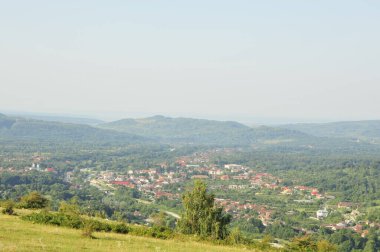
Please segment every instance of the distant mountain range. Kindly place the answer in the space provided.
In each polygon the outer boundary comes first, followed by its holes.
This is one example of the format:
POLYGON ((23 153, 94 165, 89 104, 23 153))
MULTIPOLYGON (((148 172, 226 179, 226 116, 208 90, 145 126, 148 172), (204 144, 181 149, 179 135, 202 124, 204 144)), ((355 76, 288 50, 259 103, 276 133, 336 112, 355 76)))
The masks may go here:
POLYGON ((371 121, 358 121, 336 122, 330 123, 310 124, 293 124, 283 125, 279 127, 286 129, 294 130, 318 137, 339 138, 347 138, 351 139, 364 141, 372 143, 380 143, 380 120, 375 120, 371 121))
POLYGON ((114 142, 119 143, 125 143, 144 142, 147 140, 142 137, 125 133, 118 132, 110 130, 106 130, 93 127, 86 125, 38 120, 19 117, 10 117, 0 113, 0 139, 15 140, 39 140, 55 142, 65 141, 80 142, 97 142, 110 143, 114 142))
POLYGON ((22 114, 11 114, 11 116, 27 118, 27 119, 31 119, 47 121, 61 122, 65 123, 82 124, 94 126, 98 124, 105 123, 104 121, 98 119, 81 117, 64 116, 56 115, 48 115, 40 114, 28 113, 22 114))
POLYGON ((296 124, 273 127, 262 126, 253 128, 236 122, 186 118, 172 118, 161 116, 156 116, 139 119, 125 119, 107 123, 102 123, 92 126, 80 124, 40 120, 9 116, 0 114, 0 140, 47 140, 51 142, 66 142, 108 144, 132 144, 147 143, 209 145, 229 147, 259 147, 281 148, 285 146, 298 149, 312 149, 317 148, 350 150, 359 148, 366 149, 371 148, 377 144, 380 137, 380 121, 347 122, 322 124, 296 124), (357 139, 362 140, 359 144, 357 139))
POLYGON ((296 139, 308 137, 306 134, 292 130, 268 127, 264 126, 252 128, 237 122, 229 121, 218 121, 201 119, 183 118, 172 118, 161 116, 155 116, 141 119, 126 119, 98 125, 98 127, 105 129, 110 129, 122 132, 143 136, 167 143, 182 143, 220 145, 249 145, 268 140, 287 141, 292 141, 296 139))

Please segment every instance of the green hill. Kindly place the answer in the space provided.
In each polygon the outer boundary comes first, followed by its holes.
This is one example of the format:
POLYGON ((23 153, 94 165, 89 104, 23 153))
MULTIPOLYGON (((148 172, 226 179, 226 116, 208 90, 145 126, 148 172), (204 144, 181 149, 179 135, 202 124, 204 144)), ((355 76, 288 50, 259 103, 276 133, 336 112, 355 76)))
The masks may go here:
POLYGON ((155 116, 153 117, 138 119, 126 119, 99 125, 98 126, 105 129, 110 129, 156 139, 166 143, 180 143, 203 144, 231 146, 232 145, 249 145, 270 140, 286 140, 291 141, 307 137, 306 134, 291 130, 267 127, 263 127, 252 128, 237 122, 227 121, 220 121, 186 118, 172 118, 161 116, 155 116))
POLYGON ((104 123, 104 121, 96 119, 91 118, 77 117, 64 116, 54 115, 47 115, 35 114, 29 113, 31 114, 22 114, 16 115, 25 118, 39 120, 48 121, 59 122, 77 124, 83 124, 93 126, 99 124, 104 123))
POLYGON ((340 138, 344 138, 357 139, 376 143, 380 143, 380 120, 375 120, 371 121, 362 121, 340 122, 327 123, 315 124, 296 124, 284 125, 280 127, 287 129, 294 130, 302 132, 319 137, 340 138))
POLYGON ((135 251, 142 252, 146 251, 163 252, 202 252, 206 251, 213 252, 223 252, 258 251, 226 246, 220 246, 192 241, 168 240, 164 240, 120 234, 98 232, 94 234, 94 239, 85 238, 81 236, 81 231, 67 228, 34 224, 24 221, 16 216, 8 216, 0 214, 0 251, 94 251, 135 251))
POLYGON ((96 128, 86 125, 37 120, 18 117, 11 117, 0 114, 0 139, 11 140, 36 140, 41 141, 62 142, 69 141, 73 142, 102 143, 127 143, 144 142, 147 140, 142 137, 136 136, 131 134, 96 128))

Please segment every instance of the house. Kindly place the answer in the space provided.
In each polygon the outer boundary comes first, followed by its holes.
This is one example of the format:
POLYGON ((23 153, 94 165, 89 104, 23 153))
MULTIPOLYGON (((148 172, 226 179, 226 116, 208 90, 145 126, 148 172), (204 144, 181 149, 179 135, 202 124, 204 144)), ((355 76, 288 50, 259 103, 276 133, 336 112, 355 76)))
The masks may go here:
POLYGON ((316 213, 318 219, 326 218, 328 215, 328 211, 326 209, 326 208, 322 210, 318 210, 316 213))
POLYGON ((281 194, 288 195, 292 195, 293 194, 293 190, 292 189, 287 187, 283 187, 282 190, 281 194))
POLYGON ((112 181, 111 184, 118 185, 120 185, 131 188, 135 188, 135 185, 132 183, 128 181, 112 181))
POLYGON ((243 167, 241 165, 233 164, 227 164, 223 166, 225 167, 223 168, 231 170, 236 171, 242 170, 243 167))
POLYGON ((224 175, 219 178, 222 180, 229 180, 230 179, 228 175, 224 175))
POLYGON ((341 223, 338 223, 334 226, 336 227, 332 229, 334 230, 338 230, 345 229, 347 228, 347 224, 343 222, 339 222, 341 223))
POLYGON ((310 189, 306 186, 296 186, 295 189, 297 189, 301 191, 306 191, 310 189))
POLYGON ((208 171, 209 175, 222 175, 223 173, 223 171, 219 169, 215 170, 210 170, 208 171))
POLYGON ((248 188, 248 185, 228 185, 228 189, 232 189, 239 190, 248 188))
POLYGON ((237 180, 246 180, 249 178, 247 176, 243 175, 240 175, 236 176, 232 176, 232 179, 237 180))
POLYGON ((210 178, 206 175, 194 175, 190 178, 195 179, 207 179, 210 178))
POLYGON ((200 168, 200 165, 190 164, 191 165, 186 165, 186 168, 200 168))
POLYGON ((369 230, 364 230, 361 235, 362 238, 364 238, 369 234, 369 230))
POLYGON ((339 202, 337 206, 339 208, 344 208, 349 209, 353 207, 355 205, 351 202, 339 202))
POLYGON ((362 233, 363 229, 363 226, 359 224, 358 224, 353 227, 351 228, 357 233, 362 233))
POLYGON ((316 196, 320 193, 319 192, 318 189, 314 189, 311 191, 311 195, 316 196))

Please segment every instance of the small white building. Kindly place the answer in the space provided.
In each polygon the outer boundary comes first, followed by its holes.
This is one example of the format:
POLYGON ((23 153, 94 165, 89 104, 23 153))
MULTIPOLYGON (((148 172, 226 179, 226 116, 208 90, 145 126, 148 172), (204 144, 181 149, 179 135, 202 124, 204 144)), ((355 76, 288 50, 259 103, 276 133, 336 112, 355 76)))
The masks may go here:
POLYGON ((328 215, 328 211, 326 209, 326 208, 322 210, 319 210, 316 212, 317 218, 321 219, 322 218, 326 218, 328 215))

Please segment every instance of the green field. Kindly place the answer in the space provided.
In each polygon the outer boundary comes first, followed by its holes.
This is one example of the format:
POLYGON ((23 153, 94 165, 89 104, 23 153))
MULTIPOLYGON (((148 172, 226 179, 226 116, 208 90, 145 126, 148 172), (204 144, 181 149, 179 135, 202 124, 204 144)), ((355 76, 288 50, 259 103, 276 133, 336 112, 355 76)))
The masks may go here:
POLYGON ((8 216, 0 214, 0 251, 140 251, 146 251, 163 252, 176 251, 180 252, 201 251, 219 252, 228 251, 234 252, 243 251, 255 251, 241 248, 237 248, 224 246, 219 246, 191 241, 165 240, 110 233, 94 233, 94 239, 81 237, 81 231, 67 228, 34 224, 22 220, 16 216, 8 216))

